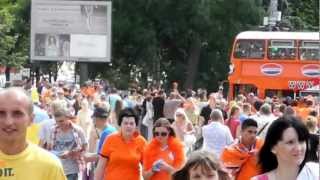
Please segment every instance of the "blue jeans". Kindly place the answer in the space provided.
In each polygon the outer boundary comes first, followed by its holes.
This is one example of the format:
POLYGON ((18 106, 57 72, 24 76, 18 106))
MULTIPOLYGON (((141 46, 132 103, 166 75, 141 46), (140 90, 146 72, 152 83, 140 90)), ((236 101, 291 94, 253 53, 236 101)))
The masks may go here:
POLYGON ((78 174, 70 174, 68 175, 67 176, 67 180, 78 180, 78 174))

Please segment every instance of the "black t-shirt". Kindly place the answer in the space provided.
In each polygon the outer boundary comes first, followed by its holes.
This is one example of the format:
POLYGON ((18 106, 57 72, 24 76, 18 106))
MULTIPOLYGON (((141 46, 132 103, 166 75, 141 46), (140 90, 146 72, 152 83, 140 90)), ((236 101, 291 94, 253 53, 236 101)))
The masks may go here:
POLYGON ((310 150, 310 151, 309 155, 308 160, 316 162, 319 162, 319 156, 317 154, 319 143, 319 138, 320 134, 310 134, 309 138, 310 150))
POLYGON ((164 112, 163 114, 164 108, 164 104, 165 102, 164 98, 160 97, 155 97, 152 102, 154 110, 154 120, 156 120, 162 117, 164 117, 164 112))

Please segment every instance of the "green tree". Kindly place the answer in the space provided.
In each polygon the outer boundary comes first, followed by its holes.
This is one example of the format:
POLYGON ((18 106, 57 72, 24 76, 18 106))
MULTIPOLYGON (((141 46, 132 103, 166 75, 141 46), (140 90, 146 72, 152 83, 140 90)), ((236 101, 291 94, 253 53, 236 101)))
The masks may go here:
MULTIPOLYGON (((317 0, 279 0, 278 3, 278 10, 282 12, 282 19, 280 23, 282 25, 290 28, 291 31, 319 31, 319 1, 317 0)), ((263 0, 263 4, 267 10, 268 5, 269 7, 270 0, 263 0)))
MULTIPOLYGON (((184 85, 185 88, 192 87, 204 87, 212 90, 217 88, 219 82, 226 79, 228 70, 229 61, 229 57, 234 37, 241 31, 256 29, 262 22, 263 15, 266 16, 270 0, 235 0, 225 1, 221 0, 217 1, 203 0, 199 1, 195 0, 178 0, 174 1, 168 0, 159 1, 153 0, 136 0, 128 1, 121 0, 113 2, 113 31, 112 65, 92 64, 89 65, 91 78, 97 77, 106 77, 119 86, 123 88, 127 87, 129 82, 138 80, 141 84, 147 85, 150 79, 162 79, 166 82, 177 81, 184 85)), ((306 9, 304 14, 313 15, 309 19, 301 13, 296 15, 297 10, 292 7, 298 7, 297 1, 287 1, 283 0, 279 2, 279 10, 283 11, 283 22, 287 22, 297 29, 302 29, 306 30, 318 22, 316 15, 318 11, 314 7, 311 7, 305 0, 304 5, 306 9)))
POLYGON ((284 19, 288 19, 291 23, 293 28, 293 30, 300 31, 319 31, 319 1, 317 0, 288 0, 288 7, 286 10, 287 17, 286 15, 284 19))
MULTIPOLYGON (((106 77, 113 83, 122 88, 126 88, 130 82, 138 82, 143 85, 149 84, 151 80, 162 80, 169 85, 171 81, 178 81, 186 88, 206 87, 212 90, 217 88, 219 82, 227 78, 230 51, 234 37, 241 31, 256 29, 261 24, 263 15, 266 15, 270 0, 231 0, 227 1, 221 0, 165 0, 161 1, 153 0, 119 0, 113 1, 112 22, 112 64, 98 63, 89 63, 89 78, 102 78, 106 77)), ((0 63, 7 66, 18 67, 28 64, 30 44, 30 0, 0 0, 0 63)), ((315 0, 281 0, 278 5, 283 14, 283 22, 288 24, 295 30, 318 30, 319 18, 319 2, 315 0)), ((52 72, 57 67, 56 63, 41 63, 41 68, 52 72)))
POLYGON ((5 66, 11 57, 9 55, 11 50, 13 49, 15 41, 15 38, 9 35, 10 32, 14 26, 14 16, 10 13, 10 9, 12 8, 9 3, 5 1, 1 1, 0 8, 0 56, 1 64, 5 66))
POLYGON ((14 67, 19 68, 26 64, 28 59, 29 50, 29 26, 28 22, 30 18, 23 13, 29 11, 25 9, 29 6, 29 2, 24 0, 15 1, 9 0, 2 0, 0 3, 0 61, 1 65, 4 65, 10 67, 14 67))
MULTIPOLYGON (((149 0, 142 1, 138 0, 126 1, 120 0, 113 2, 113 57, 112 66, 106 67, 105 75, 109 74, 109 78, 114 79, 114 82, 124 84, 119 81, 129 82, 138 78, 140 82, 147 84, 147 79, 165 79, 169 82, 173 81, 177 81, 184 85, 185 88, 191 88, 200 86, 209 87, 221 80, 226 79, 229 61, 228 55, 232 44, 232 40, 238 32, 256 26, 261 20, 261 16, 263 12, 261 1, 238 0, 236 1, 214 1, 204 0, 200 1, 194 0, 175 0, 177 1, 165 0, 161 1, 149 0)), ((91 68, 96 70, 96 65, 91 68)))

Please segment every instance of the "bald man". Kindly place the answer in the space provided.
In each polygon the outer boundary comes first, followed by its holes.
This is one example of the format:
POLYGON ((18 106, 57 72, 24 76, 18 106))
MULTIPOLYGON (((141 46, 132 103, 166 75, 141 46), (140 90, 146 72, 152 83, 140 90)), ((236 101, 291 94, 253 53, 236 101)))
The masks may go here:
POLYGON ((32 100, 28 96, 23 89, 17 88, 0 89, 0 179, 11 179, 22 180, 26 179, 39 180, 66 180, 61 163, 55 156, 35 145, 27 142, 26 137, 27 127, 32 123, 34 115, 33 112, 32 100))

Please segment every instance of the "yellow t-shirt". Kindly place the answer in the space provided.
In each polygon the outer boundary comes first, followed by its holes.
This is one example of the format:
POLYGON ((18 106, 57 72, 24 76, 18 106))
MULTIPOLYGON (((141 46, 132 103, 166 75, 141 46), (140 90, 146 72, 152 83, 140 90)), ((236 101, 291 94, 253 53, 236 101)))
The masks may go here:
POLYGON ((27 139, 28 141, 33 143, 37 145, 38 145, 40 140, 39 135, 39 133, 41 125, 38 123, 32 123, 27 129, 27 139))
POLYGON ((32 88, 31 91, 31 98, 33 103, 39 103, 40 102, 39 98, 39 94, 36 88, 32 88))
POLYGON ((61 162, 52 154, 31 143, 29 143, 28 147, 22 152, 16 155, 6 155, 0 151, 0 180, 66 180, 63 170, 61 162))

